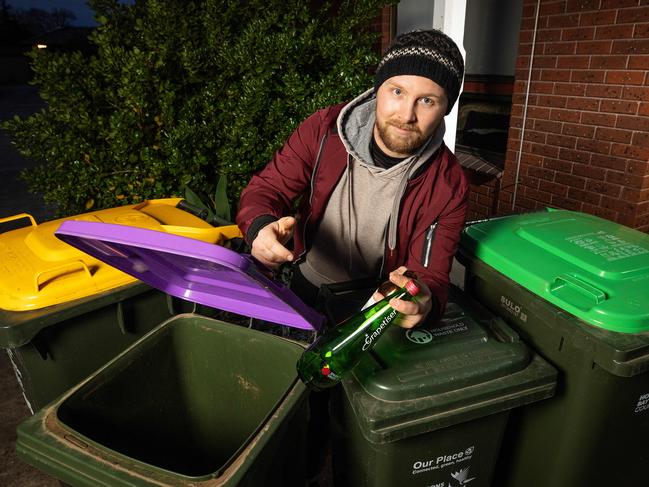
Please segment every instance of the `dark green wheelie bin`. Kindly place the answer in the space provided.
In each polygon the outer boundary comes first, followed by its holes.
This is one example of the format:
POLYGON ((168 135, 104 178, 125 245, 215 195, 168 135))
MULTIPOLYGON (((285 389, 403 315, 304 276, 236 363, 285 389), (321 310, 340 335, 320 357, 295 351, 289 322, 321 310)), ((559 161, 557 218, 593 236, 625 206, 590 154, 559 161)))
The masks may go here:
POLYGON ((305 478, 307 411, 307 389, 298 379, 295 365, 305 345, 243 326, 241 315, 314 332, 325 319, 300 301, 291 291, 267 276, 250 257, 213 244, 139 228, 92 222, 65 222, 56 233, 65 241, 168 294, 223 311, 221 320, 187 313, 168 319, 92 375, 19 425, 16 449, 20 458, 67 484, 79 487, 110 486, 257 486, 262 485, 303 486, 305 478), (224 321, 225 316, 242 322, 237 325, 224 321))
POLYGON ((98 486, 251 486, 270 485, 303 486, 306 447, 307 391, 297 378, 295 364, 304 348, 300 345, 273 335, 193 314, 170 318, 86 380, 21 424, 18 429, 17 452, 20 458, 69 485, 93 487, 98 486))
POLYGON ((139 204, 96 211, 38 224, 29 214, 22 214, 0 219, 3 230, 12 224, 28 222, 27 226, 0 233, 0 347, 7 350, 28 407, 32 412, 48 403, 104 364, 165 319, 179 312, 191 309, 192 305, 164 294, 58 240, 53 234, 63 221, 88 221, 117 223, 189 236, 214 243, 223 243, 230 237, 241 235, 236 227, 213 227, 195 216, 176 207, 181 200, 177 198, 144 201, 139 204))
POLYGON ((364 358, 336 392, 332 401, 333 462, 336 487, 384 487, 405 486, 436 487, 459 486, 490 487, 510 409, 527 408, 532 403, 552 396, 556 382, 556 371, 538 355, 530 351, 506 323, 453 287, 448 306, 439 327, 407 330, 395 327, 389 329, 371 354, 364 358))
POLYGON ((504 487, 597 487, 646 485, 649 460, 649 257, 649 235, 594 216, 568 211, 550 211, 499 218, 468 227, 462 237, 458 259, 466 268, 466 290, 513 326, 527 343, 559 370, 557 390, 554 398, 514 412, 506 433, 501 457, 497 470, 496 485, 504 487))

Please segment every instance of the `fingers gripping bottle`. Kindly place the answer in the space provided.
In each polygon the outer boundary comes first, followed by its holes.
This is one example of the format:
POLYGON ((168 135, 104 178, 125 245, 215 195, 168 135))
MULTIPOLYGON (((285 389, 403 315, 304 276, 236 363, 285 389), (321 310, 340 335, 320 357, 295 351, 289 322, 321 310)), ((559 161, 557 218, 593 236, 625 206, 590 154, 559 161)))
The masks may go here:
POLYGON ((355 367, 365 353, 369 352, 388 326, 400 314, 388 304, 392 297, 407 301, 413 300, 420 290, 414 280, 409 280, 403 288, 398 288, 383 299, 369 308, 363 310, 342 322, 326 332, 315 341, 302 355, 297 364, 297 371, 300 378, 310 389, 321 390, 334 386, 340 381, 342 376, 355 367))

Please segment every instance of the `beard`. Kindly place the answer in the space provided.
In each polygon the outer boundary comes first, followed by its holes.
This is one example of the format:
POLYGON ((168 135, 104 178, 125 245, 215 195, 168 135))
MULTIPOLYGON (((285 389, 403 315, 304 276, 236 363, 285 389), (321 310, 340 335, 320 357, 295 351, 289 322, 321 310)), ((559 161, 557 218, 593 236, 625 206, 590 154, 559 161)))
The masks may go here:
POLYGON ((396 121, 388 120, 381 122, 377 121, 376 126, 380 137, 385 146, 392 152, 402 155, 413 155, 425 143, 426 139, 415 124, 404 123, 400 123, 396 121), (397 134, 390 130, 390 126, 410 131, 407 135, 397 134))

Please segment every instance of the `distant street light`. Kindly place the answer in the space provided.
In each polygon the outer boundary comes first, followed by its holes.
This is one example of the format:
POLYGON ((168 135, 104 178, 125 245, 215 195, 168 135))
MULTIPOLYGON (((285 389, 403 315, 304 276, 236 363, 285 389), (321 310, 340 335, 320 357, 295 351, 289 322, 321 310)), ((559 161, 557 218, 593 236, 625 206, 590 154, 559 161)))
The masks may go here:
POLYGON ((45 44, 38 44, 35 46, 39 49, 46 49, 47 47, 47 45, 45 44))

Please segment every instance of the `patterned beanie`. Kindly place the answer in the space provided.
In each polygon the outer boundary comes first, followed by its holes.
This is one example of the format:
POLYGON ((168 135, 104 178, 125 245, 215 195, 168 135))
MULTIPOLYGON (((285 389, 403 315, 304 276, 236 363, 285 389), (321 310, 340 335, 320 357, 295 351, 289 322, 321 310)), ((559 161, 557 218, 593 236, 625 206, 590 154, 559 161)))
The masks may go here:
POLYGON ((405 33, 398 36, 388 49, 379 64, 375 76, 374 88, 376 92, 384 81, 394 76, 405 75, 416 75, 428 78, 444 88, 448 100, 447 115, 451 110, 459 94, 464 73, 464 63, 463 58, 455 42, 445 34, 438 30, 425 30, 405 33))

